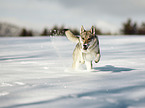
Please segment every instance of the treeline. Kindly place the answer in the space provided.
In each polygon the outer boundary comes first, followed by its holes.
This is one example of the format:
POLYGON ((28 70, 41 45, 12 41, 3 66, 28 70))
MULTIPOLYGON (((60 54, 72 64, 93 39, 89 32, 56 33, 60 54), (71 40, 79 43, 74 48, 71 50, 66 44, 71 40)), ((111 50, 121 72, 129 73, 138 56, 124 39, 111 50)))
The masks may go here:
MULTIPOLYGON (((65 34, 64 29, 66 28, 63 26, 59 27, 56 25, 51 29, 45 28, 40 35, 43 36, 64 36, 65 34)), ((75 35, 79 35, 79 31, 76 29, 71 29, 70 27, 70 29, 75 35)), ((68 27, 67 29, 69 29, 68 27)))
POLYGON ((28 30, 25 28, 23 28, 19 35, 20 36, 33 36, 34 35, 32 30, 28 30))
MULTIPOLYGON (((65 30, 66 28, 64 26, 58 27, 56 24, 52 29, 44 28, 44 30, 38 35, 43 36, 65 36, 64 28, 65 30)), ((28 30, 25 28, 23 28, 20 33, 19 36, 25 36, 23 37, 28 36, 34 36, 33 31, 32 30, 28 30)), ((69 29, 73 34, 78 35, 80 34, 80 30, 76 29, 68 28, 66 29, 69 29)), ((102 34, 101 30, 97 28, 96 29, 96 33, 98 34, 102 34)))
POLYGON ((134 22, 130 19, 128 19, 124 24, 123 22, 123 26, 121 30, 121 33, 127 35, 145 35, 145 22, 141 22, 143 23, 139 26, 136 22, 134 22))
MULTIPOLYGON (((120 29, 120 33, 118 34, 129 35, 145 35, 145 22, 141 22, 143 23, 139 26, 136 22, 134 22, 130 19, 127 20, 127 21, 122 24, 122 28, 120 29)), ((37 35, 46 36, 63 36, 65 35, 64 31, 65 27, 64 26, 58 27, 56 24, 55 26, 49 29, 50 28, 45 28, 37 35)), ((19 36, 33 36, 35 35, 32 30, 28 30, 25 28, 23 28, 20 33, 19 36)), ((101 35, 113 35, 110 33, 103 33, 100 29, 96 27, 96 34, 101 35)), ((75 35, 79 35, 80 31, 81 30, 76 29, 68 28, 66 29, 70 29, 75 35)))
MULTIPOLYGON (((39 34, 37 35, 44 36, 64 36, 65 35, 64 28, 65 30, 64 26, 59 27, 55 25, 52 29, 44 28, 44 30, 39 34)), ((19 36, 34 36, 33 31, 32 30, 28 30, 25 28, 23 28, 22 31, 21 31, 19 36)), ((76 29, 70 29, 75 35, 79 35, 79 31, 76 29)))
MULTIPOLYGON (((50 29, 45 28, 42 33, 41 36, 64 36, 65 34, 64 29, 66 29, 64 26, 58 27, 59 26, 54 26, 53 28, 49 30, 50 29)), ((76 29, 68 28, 67 29, 69 29, 73 34, 78 35, 80 34, 80 30, 76 29)), ((98 34, 102 34, 100 30, 101 29, 96 28, 96 33, 98 34)))

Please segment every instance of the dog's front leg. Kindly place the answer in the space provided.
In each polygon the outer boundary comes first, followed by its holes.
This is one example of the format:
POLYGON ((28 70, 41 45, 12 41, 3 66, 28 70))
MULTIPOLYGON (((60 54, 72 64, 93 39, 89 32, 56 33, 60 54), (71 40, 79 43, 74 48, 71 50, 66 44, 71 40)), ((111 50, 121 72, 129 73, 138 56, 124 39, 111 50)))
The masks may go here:
POLYGON ((74 69, 78 69, 80 66, 80 64, 78 60, 77 61, 73 61, 72 68, 74 69))
POLYGON ((98 63, 100 60, 101 55, 100 54, 100 50, 98 46, 97 50, 98 50, 95 55, 95 63, 98 63))
POLYGON ((87 70, 91 70, 92 68, 92 61, 85 61, 86 66, 87 70))
POLYGON ((95 63, 98 63, 100 61, 100 57, 101 57, 100 53, 98 54, 96 54, 95 63))

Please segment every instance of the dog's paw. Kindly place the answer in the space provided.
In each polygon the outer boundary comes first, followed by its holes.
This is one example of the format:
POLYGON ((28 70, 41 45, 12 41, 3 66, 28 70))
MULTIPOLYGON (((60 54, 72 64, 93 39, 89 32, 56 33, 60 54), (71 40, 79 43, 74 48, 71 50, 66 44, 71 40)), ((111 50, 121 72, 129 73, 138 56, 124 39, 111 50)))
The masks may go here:
POLYGON ((98 63, 99 61, 100 60, 95 60, 95 63, 98 63))

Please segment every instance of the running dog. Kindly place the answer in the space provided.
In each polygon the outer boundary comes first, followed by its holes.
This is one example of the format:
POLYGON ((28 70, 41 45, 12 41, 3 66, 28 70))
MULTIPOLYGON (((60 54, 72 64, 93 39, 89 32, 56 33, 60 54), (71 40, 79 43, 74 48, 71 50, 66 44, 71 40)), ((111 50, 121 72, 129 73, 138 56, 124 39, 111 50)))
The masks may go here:
POLYGON ((92 62, 94 59, 95 63, 98 63, 100 59, 100 54, 99 41, 97 35, 96 37, 95 29, 92 25, 91 29, 88 31, 86 31, 82 25, 80 32, 80 36, 78 37, 73 34, 70 30, 66 29, 65 28, 65 33, 68 39, 73 42, 76 42, 77 44, 73 52, 73 61, 72 68, 74 69, 78 69, 80 65, 80 64, 84 64, 85 62, 87 70, 91 70, 92 68, 92 62))

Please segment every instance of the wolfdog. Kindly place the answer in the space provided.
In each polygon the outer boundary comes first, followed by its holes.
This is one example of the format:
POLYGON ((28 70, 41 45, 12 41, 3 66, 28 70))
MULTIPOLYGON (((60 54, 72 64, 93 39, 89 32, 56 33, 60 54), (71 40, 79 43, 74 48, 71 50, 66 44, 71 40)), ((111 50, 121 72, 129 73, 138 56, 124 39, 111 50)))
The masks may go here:
POLYGON ((99 41, 97 36, 96 35, 95 31, 95 27, 92 26, 90 30, 88 31, 85 30, 83 26, 81 26, 80 35, 79 37, 78 35, 78 37, 73 34, 70 30, 66 29, 65 28, 65 33, 68 39, 73 42, 76 42, 77 44, 73 52, 73 61, 72 68, 74 69, 78 69, 80 65, 80 64, 84 64, 85 63, 87 70, 91 70, 92 68, 92 62, 94 59, 95 63, 98 63, 100 59, 100 54, 99 41))

